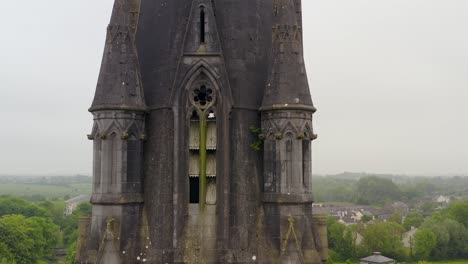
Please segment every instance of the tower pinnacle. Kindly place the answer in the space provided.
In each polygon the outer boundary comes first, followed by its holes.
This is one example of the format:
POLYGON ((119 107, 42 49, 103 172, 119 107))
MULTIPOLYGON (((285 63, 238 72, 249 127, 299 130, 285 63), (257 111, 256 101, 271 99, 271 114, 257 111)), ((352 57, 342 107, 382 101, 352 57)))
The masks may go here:
POLYGON ((313 202, 312 187, 311 142, 316 137, 313 131, 312 116, 315 111, 311 98, 303 59, 302 32, 299 7, 301 2, 296 0, 275 0, 273 8, 274 14, 272 32, 272 59, 262 105, 260 109, 264 142, 263 157, 263 200, 266 219, 277 219, 279 224, 267 228, 267 235, 280 251, 280 263, 320 263, 327 258, 325 239, 314 234, 313 230, 321 232, 326 231, 323 225, 314 225, 312 206, 313 202))
POLYGON ((93 206, 93 213, 89 224, 83 232, 89 235, 81 241, 80 263, 133 263, 138 253, 143 251, 141 231, 141 218, 143 207, 143 146, 145 138, 146 112, 146 106, 143 94, 139 63, 134 39, 136 31, 140 5, 140 0, 115 0, 110 23, 107 29, 107 35, 102 63, 93 104, 89 110, 94 115, 94 124, 92 132, 88 137, 93 141, 93 191, 91 199, 93 206))
POLYGON ((102 63, 94 100, 90 110, 92 112, 99 110, 133 110, 142 111, 146 110, 141 81, 139 65, 135 44, 135 34, 137 26, 139 10, 139 0, 115 0, 110 23, 107 29, 107 36, 102 63))
POLYGON ((272 53, 267 84, 262 105, 262 110, 271 109, 271 108, 298 107, 315 111, 311 99, 305 67, 303 57, 302 27, 298 16, 296 0, 277 0, 274 4, 274 12, 272 32, 272 53))

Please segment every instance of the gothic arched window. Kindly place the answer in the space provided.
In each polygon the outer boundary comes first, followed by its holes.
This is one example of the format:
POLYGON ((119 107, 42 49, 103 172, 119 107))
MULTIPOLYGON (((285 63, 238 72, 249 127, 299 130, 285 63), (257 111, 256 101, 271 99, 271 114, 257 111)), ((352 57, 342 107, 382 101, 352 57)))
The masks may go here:
POLYGON ((189 152, 189 191, 190 203, 195 204, 199 204, 201 209, 208 205, 212 205, 216 204, 216 137, 217 133, 216 124, 216 112, 214 108, 216 100, 216 94, 211 84, 206 75, 202 74, 197 82, 194 83, 188 93, 190 103, 192 109, 190 113, 189 152))

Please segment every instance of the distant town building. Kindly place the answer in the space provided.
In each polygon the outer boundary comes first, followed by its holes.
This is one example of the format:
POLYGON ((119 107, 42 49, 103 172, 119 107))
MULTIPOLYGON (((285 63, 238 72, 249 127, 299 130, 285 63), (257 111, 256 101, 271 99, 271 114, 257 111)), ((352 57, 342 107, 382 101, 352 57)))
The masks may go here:
POLYGON ((67 216, 71 215, 73 212, 77 207, 79 205, 84 202, 89 202, 91 197, 90 195, 80 195, 78 196, 65 201, 65 208, 64 215, 67 216))
POLYGON ((380 220, 385 221, 389 219, 393 211, 388 208, 380 209, 374 208, 370 206, 356 205, 327 204, 314 204, 315 212, 324 212, 335 218, 335 220, 343 224, 348 225, 356 224, 362 222, 364 216, 370 217, 370 219, 375 220, 379 219, 380 220))
POLYGON ((394 264, 395 262, 396 261, 392 259, 384 256, 382 256, 380 252, 373 252, 375 253, 371 256, 364 258, 360 259, 360 264, 394 264))
POLYGON ((396 201, 387 206, 387 210, 391 211, 391 212, 400 214, 402 216, 406 216, 410 211, 410 207, 405 203, 400 201, 396 201))
POLYGON ((437 196, 434 199, 435 202, 440 203, 446 203, 446 204, 450 203, 450 197, 441 195, 437 196))

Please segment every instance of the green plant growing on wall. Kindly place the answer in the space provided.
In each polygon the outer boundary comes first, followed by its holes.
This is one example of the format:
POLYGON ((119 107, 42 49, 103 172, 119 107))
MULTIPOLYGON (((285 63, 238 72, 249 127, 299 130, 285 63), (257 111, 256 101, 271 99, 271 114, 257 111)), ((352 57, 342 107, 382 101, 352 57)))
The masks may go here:
POLYGON ((261 147, 264 141, 264 135, 262 132, 261 128, 258 128, 254 126, 250 126, 250 130, 252 134, 254 134, 257 138, 257 140, 249 146, 254 150, 257 151, 257 152, 261 150, 261 147))
POLYGON ((207 158, 207 118, 206 113, 203 112, 199 114, 200 120, 200 180, 199 184, 200 188, 199 199, 199 203, 200 209, 204 210, 206 203, 206 192, 207 178, 206 174, 207 158))

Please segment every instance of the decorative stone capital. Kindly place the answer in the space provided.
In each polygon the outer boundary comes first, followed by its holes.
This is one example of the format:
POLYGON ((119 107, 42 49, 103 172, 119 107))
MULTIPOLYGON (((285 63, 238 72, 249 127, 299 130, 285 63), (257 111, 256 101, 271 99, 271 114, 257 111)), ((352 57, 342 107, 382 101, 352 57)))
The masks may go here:
POLYGON ((297 135, 297 139, 303 140, 305 137, 305 136, 304 132, 299 132, 297 135))
POLYGON ((282 139, 283 137, 282 133, 275 133, 275 138, 278 140, 282 139))
POLYGON ((115 133, 120 136, 121 140, 128 140, 131 134, 137 137, 142 134, 144 134, 145 128, 145 113, 139 112, 119 110, 113 111, 101 111, 94 113, 94 121, 95 121, 92 132, 88 137, 88 139, 93 140, 99 138, 103 140, 107 139, 108 135, 115 133))
POLYGON ((296 139, 301 140, 311 140, 315 139, 315 134, 313 133, 312 116, 312 111, 305 111, 298 109, 279 109, 274 111, 262 112, 262 133, 264 133, 268 139, 273 139, 280 140, 284 138, 287 133, 292 133, 296 139))

